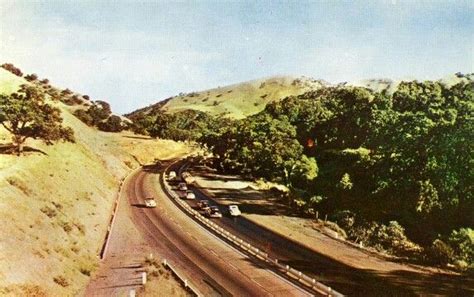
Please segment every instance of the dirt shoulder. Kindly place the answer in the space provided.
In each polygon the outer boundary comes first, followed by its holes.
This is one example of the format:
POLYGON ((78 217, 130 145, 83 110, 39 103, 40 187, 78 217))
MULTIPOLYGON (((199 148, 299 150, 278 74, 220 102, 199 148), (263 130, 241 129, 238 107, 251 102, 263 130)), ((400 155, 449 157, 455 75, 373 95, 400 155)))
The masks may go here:
POLYGON ((232 203, 239 204, 244 216, 255 223, 291 240, 295 241, 308 248, 333 260, 351 267, 372 273, 411 288, 415 294, 425 295, 435 293, 429 288, 437 287, 437 293, 444 295, 455 295, 462 289, 464 293, 474 287, 474 280, 465 278, 454 272, 433 267, 429 267, 404 263, 400 259, 378 253, 372 250, 357 247, 353 244, 340 239, 336 239, 330 230, 324 230, 315 220, 297 217, 289 212, 287 207, 280 202, 278 197, 269 190, 259 190, 259 186, 253 182, 246 181, 237 176, 225 176, 216 174, 211 168, 196 166, 189 169, 196 178, 196 182, 222 204, 228 204, 232 203))

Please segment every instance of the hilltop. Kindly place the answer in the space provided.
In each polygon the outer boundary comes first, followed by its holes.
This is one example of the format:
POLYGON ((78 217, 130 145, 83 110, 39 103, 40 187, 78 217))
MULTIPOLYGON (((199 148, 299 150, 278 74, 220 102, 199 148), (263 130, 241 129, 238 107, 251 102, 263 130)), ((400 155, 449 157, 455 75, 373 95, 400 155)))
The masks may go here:
POLYGON ((259 112, 263 110, 268 103, 279 100, 288 96, 297 95, 329 85, 326 82, 305 77, 299 77, 279 76, 269 78, 254 80, 198 92, 193 92, 169 98, 144 108, 135 111, 126 115, 129 119, 134 119, 144 115, 153 115, 159 112, 174 113, 186 110, 190 110, 201 111, 216 116, 223 116, 235 119, 241 119, 259 112))
MULTIPOLYGON (((416 79, 406 79, 393 80, 391 79, 371 79, 361 80, 349 83, 349 85, 360 87, 364 87, 377 92, 381 92, 386 91, 389 95, 396 91, 399 84, 403 81, 412 81, 416 79)), ((448 75, 438 80, 437 81, 446 86, 449 87, 461 82, 467 82, 472 81, 474 77, 474 73, 467 74, 455 73, 457 74, 448 75)))
MULTIPOLYGON (((118 188, 118 181, 132 169, 154 160, 174 157, 188 150, 184 145, 164 140, 154 140, 144 137, 137 137, 128 132, 114 133, 107 133, 88 126, 72 114, 74 110, 90 104, 86 100, 78 105, 68 105, 59 101, 51 102, 60 109, 64 125, 73 129, 77 143, 60 143, 50 146, 36 140, 28 140, 25 146, 32 148, 21 157, 1 152, 0 157, 0 222, 2 229, 0 236, 0 295, 13 296, 67 296, 78 295, 96 269, 98 261, 98 254, 102 246, 112 207, 118 188)), ((22 78, 14 75, 0 68, 0 92, 5 94, 16 91, 21 84, 29 84, 22 78)), ((5 129, 0 129, 0 147, 11 142, 11 136, 5 129)))

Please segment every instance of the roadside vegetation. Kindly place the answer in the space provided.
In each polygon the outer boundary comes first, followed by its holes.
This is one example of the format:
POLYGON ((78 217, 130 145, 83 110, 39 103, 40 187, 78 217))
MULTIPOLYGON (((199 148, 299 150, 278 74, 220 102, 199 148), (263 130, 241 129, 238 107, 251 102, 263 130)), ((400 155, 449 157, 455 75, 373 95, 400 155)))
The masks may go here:
POLYGON ((78 93, 66 90, 64 97, 52 98, 45 84, 38 81, 31 82, 4 69, 0 69, 0 89, 2 124, 0 128, 0 223, 2 227, 0 234, 1 249, 0 266, 0 296, 71 296, 80 295, 90 278, 95 275, 98 265, 98 255, 101 249, 110 217, 110 213, 118 188, 118 181, 132 169, 155 160, 173 158, 189 151, 185 145, 165 140, 154 140, 147 137, 138 137, 129 132, 106 133, 89 127, 72 114, 76 109, 89 107, 92 103, 81 95, 81 102, 73 105, 66 102, 68 97, 78 93), (6 128, 13 124, 23 129, 27 137, 23 143, 23 153, 19 156, 10 150, 13 134, 6 128), (73 135, 75 141, 57 142, 55 135, 73 135))
POLYGON ((392 254, 431 264, 442 265, 453 264, 461 270, 474 269, 474 205, 472 180, 474 180, 473 138, 474 86, 470 76, 463 76, 455 85, 429 81, 423 82, 413 81, 401 82, 389 93, 385 87, 379 92, 363 87, 342 85, 325 87, 299 95, 268 103, 263 111, 240 120, 218 118, 193 112, 169 115, 162 113, 142 122, 142 129, 154 136, 183 140, 196 140, 213 153, 213 165, 222 172, 241 174, 250 178, 262 178, 285 185, 291 192, 283 195, 289 205, 302 215, 314 217, 316 212, 327 215, 343 229, 343 234, 350 239, 392 254))

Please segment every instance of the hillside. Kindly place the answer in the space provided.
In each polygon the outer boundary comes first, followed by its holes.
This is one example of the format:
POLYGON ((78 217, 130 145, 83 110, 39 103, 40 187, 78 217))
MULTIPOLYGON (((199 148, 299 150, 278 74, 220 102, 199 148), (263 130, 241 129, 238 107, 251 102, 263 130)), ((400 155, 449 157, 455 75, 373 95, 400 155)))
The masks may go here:
MULTIPOLYGON (((175 142, 135 137, 130 133, 106 133, 87 126, 70 113, 73 108, 57 101, 55 105, 61 109, 65 126, 71 127, 75 133, 76 143, 59 143, 52 146, 48 146, 36 140, 28 140, 25 146, 35 148, 21 157, 0 153, 0 222, 2 229, 0 236, 0 295, 15 296, 75 296, 81 291, 96 268, 98 261, 97 257, 102 245, 111 210, 118 188, 118 181, 132 169, 143 163, 151 162, 156 158, 163 159, 170 158, 187 151, 184 145, 175 142)), ((9 93, 26 81, 0 68, 0 92, 9 93)), ((11 142, 11 137, 4 129, 0 129, 0 145, 11 142)))
POLYGON ((144 108, 135 111, 125 116, 132 119, 136 118, 140 114, 146 115, 155 113, 162 111, 169 113, 173 113, 189 109, 193 110, 202 111, 217 116, 224 116, 236 119, 240 119, 259 112, 263 110, 268 103, 274 101, 293 95, 299 95, 307 91, 326 85, 323 81, 315 80, 305 77, 296 78, 292 77, 283 76, 264 79, 255 80, 199 92, 194 92, 173 97, 144 108))
MULTIPOLYGON (((395 80, 389 79, 365 79, 367 80, 362 80, 349 83, 350 85, 367 88, 377 92, 387 91, 391 95, 397 88, 399 84, 403 81, 410 81, 414 79, 395 80)), ((450 87, 458 83, 472 81, 474 77, 474 73, 468 74, 462 74, 459 73, 455 74, 449 75, 437 80, 437 81, 446 86, 450 87)))

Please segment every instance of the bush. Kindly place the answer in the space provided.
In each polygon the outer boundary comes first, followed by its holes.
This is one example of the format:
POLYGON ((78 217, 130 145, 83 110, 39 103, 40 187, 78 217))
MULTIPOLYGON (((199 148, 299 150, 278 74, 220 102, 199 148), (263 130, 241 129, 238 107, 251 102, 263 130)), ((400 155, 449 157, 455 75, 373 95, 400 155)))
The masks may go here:
POLYGON ((56 210, 48 206, 47 206, 40 208, 41 212, 42 212, 50 218, 52 218, 56 216, 57 214, 56 210))
POLYGON ((18 68, 16 67, 11 63, 5 63, 0 66, 1 67, 17 76, 22 77, 23 75, 22 71, 18 68))
POLYGON ((26 78, 24 79, 30 82, 35 81, 38 79, 38 75, 33 73, 33 74, 26 75, 24 78, 26 78))
POLYGON ((470 228, 460 228, 462 229, 452 231, 451 235, 449 236, 448 243, 452 248, 454 252, 454 256, 457 261, 461 263, 463 262, 466 263, 466 266, 474 266, 474 231, 470 228))
POLYGON ((98 128, 103 131, 110 132, 119 132, 123 130, 124 128, 122 124, 122 121, 120 117, 115 115, 113 115, 109 117, 106 122, 103 122, 98 125, 98 128))
POLYGON ((94 125, 94 121, 90 114, 85 110, 79 109, 74 112, 74 115, 78 118, 83 122, 89 126, 93 126, 94 125))
POLYGON ((88 100, 90 100, 90 97, 87 95, 83 95, 83 97, 82 95, 83 99, 88 100))
POLYGON ((446 265, 454 260, 454 252, 452 248, 447 244, 441 240, 436 238, 427 252, 428 258, 429 261, 436 264, 441 265, 446 265))
POLYGON ((343 228, 345 228, 351 240, 361 241, 366 245, 374 248, 379 251, 397 255, 409 256, 413 256, 417 255, 421 252, 421 248, 406 237, 404 228, 397 221, 390 221, 388 225, 375 222, 370 222, 357 225, 354 220, 354 216, 349 212, 342 212, 338 220, 343 228))
POLYGON ((60 275, 61 276, 57 276, 53 278, 54 282, 58 284, 63 287, 65 287, 69 286, 69 282, 64 278, 66 277, 64 277, 60 275))

